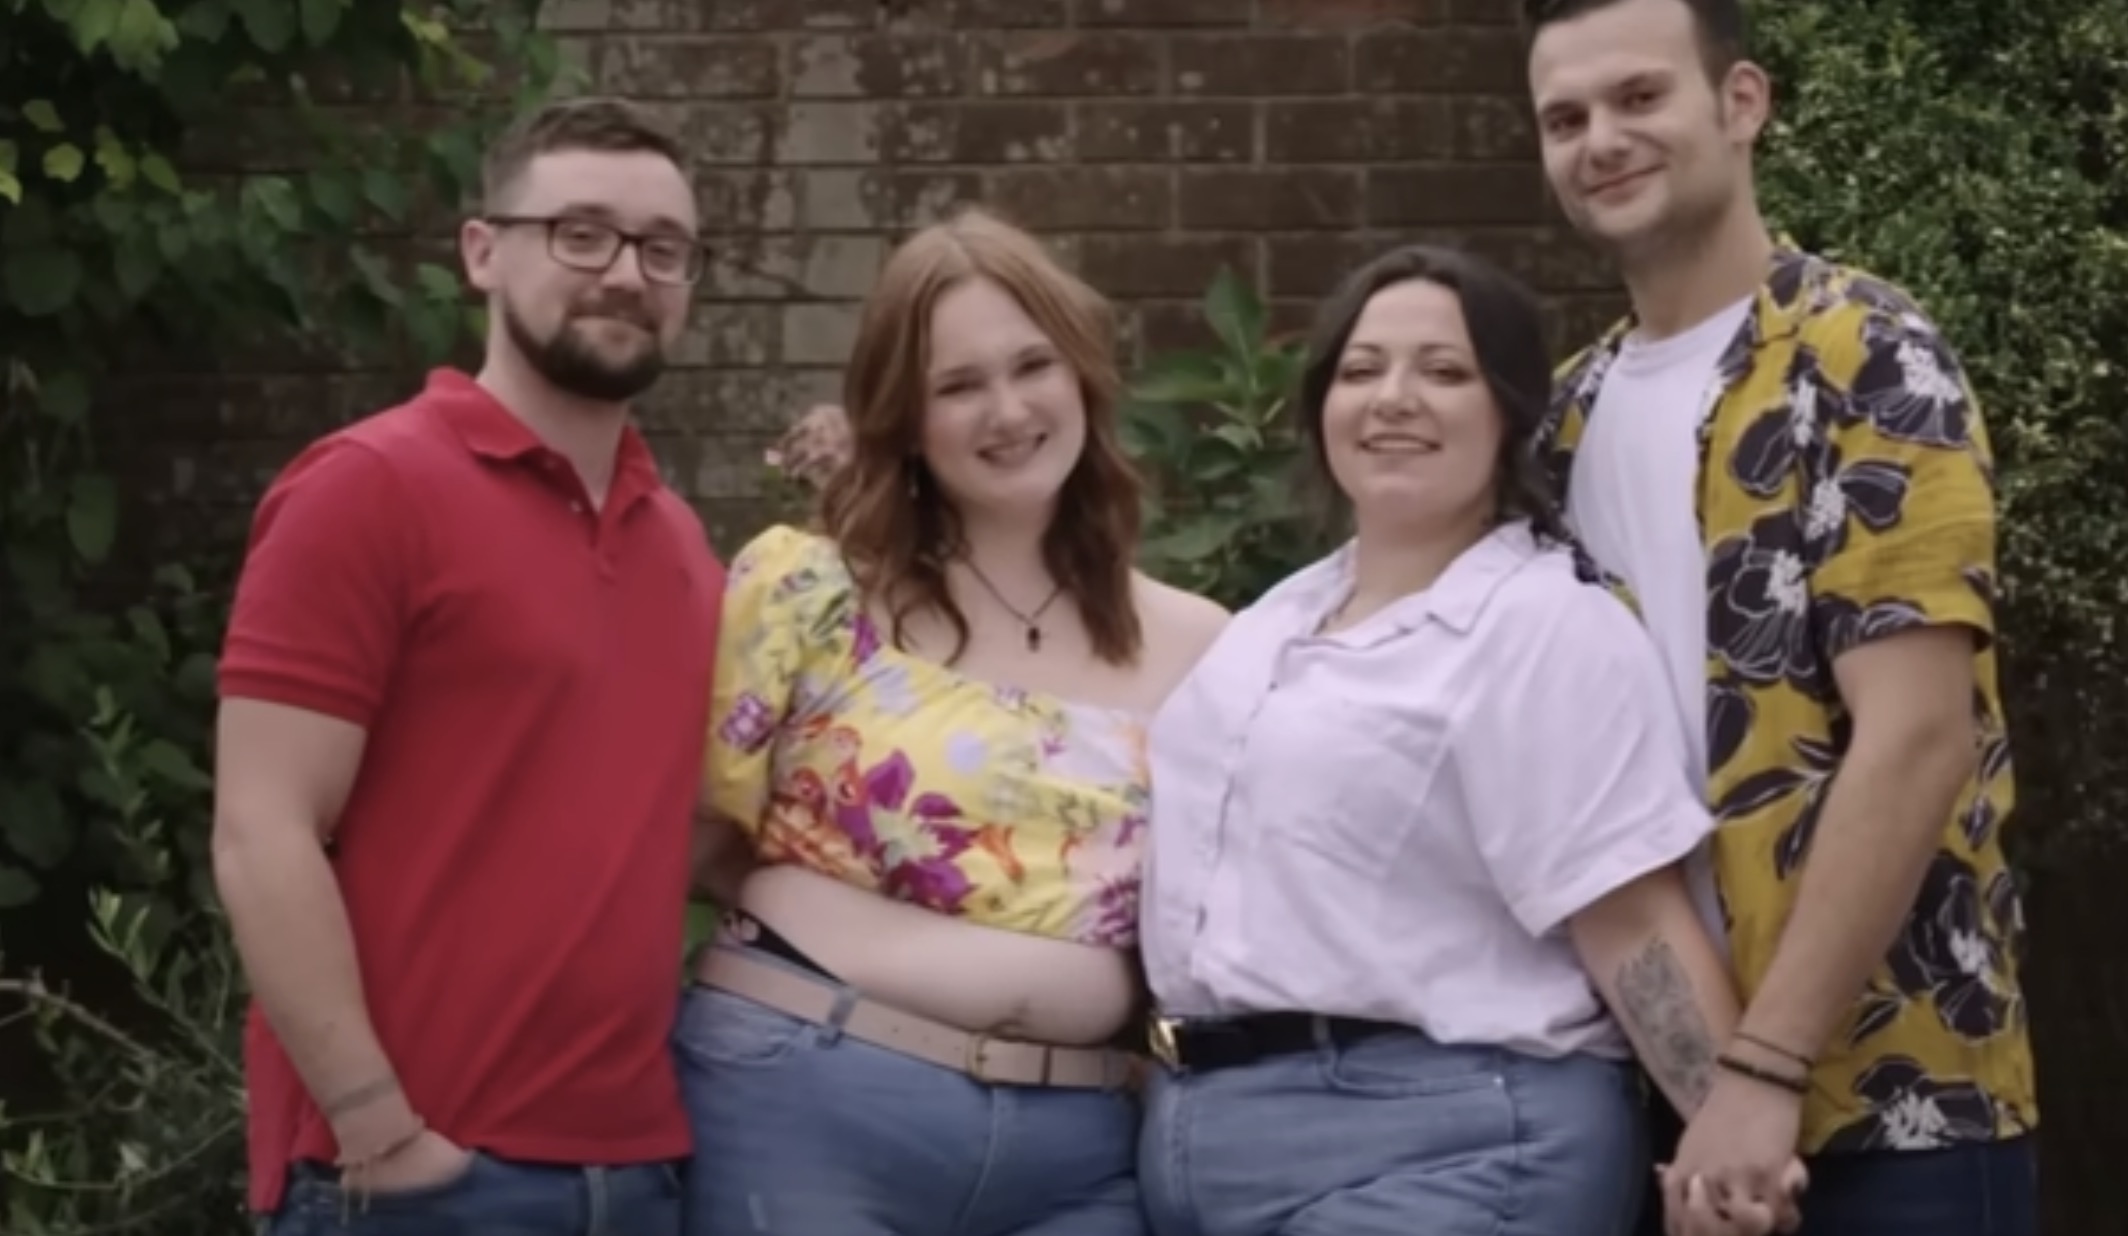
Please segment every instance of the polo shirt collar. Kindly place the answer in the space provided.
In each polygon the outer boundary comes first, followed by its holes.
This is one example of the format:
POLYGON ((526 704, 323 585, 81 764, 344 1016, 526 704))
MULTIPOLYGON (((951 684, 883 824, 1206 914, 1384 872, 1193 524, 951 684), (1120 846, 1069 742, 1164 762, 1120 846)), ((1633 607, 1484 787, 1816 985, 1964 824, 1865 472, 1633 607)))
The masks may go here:
MULTIPOLYGON (((517 461, 549 454, 552 450, 525 424, 471 376, 455 369, 440 368, 429 373, 425 395, 445 423, 476 456, 503 461, 517 461)), ((631 422, 623 427, 617 451, 613 489, 616 497, 653 488, 661 479, 656 462, 637 427, 631 422)))

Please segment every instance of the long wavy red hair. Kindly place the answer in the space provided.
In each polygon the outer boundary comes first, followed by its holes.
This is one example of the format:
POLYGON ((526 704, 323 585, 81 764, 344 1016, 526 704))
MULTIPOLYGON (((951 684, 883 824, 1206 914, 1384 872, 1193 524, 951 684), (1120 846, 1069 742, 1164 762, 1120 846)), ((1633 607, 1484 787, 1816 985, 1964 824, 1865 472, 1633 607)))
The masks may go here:
POLYGON ((961 547, 960 517, 921 465, 919 454, 934 307, 946 292, 969 279, 989 279, 1011 295, 1052 343, 1080 382, 1087 424, 1084 451, 1063 487, 1042 547, 1047 569, 1079 611, 1096 655, 1113 664, 1133 663, 1142 648, 1142 629, 1132 590, 1132 566, 1140 534, 1143 482, 1122 449, 1116 420, 1121 388, 1114 313, 1107 300, 1061 266, 1033 236, 980 209, 968 208, 911 236, 890 258, 865 304, 845 374, 843 398, 853 437, 851 461, 826 488, 820 509, 825 531, 837 541, 865 596, 890 613, 897 647, 908 615, 930 609, 949 623, 957 635, 950 662, 964 651, 970 628, 947 585, 946 563, 961 547))

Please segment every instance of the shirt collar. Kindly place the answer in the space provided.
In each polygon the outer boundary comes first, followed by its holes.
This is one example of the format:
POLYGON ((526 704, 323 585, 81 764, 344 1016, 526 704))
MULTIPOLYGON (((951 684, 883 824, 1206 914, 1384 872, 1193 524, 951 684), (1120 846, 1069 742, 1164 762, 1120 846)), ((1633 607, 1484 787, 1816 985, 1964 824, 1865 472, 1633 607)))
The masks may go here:
MULTIPOLYGON (((503 461, 516 461, 552 455, 552 451, 527 425, 471 376, 455 369, 440 368, 429 373, 424 397, 471 452, 481 457, 503 461)), ((613 489, 617 495, 651 489, 661 480, 654 457, 636 426, 631 423, 623 428, 617 451, 613 489)))
MULTIPOLYGON (((1429 620, 1437 621, 1459 635, 1470 632, 1501 585, 1540 551, 1537 541, 1526 519, 1504 522, 1458 556, 1427 590, 1402 598, 1348 632, 1364 643, 1415 630, 1429 620)), ((1349 540, 1316 568, 1296 597, 1314 629, 1334 606, 1342 602, 1352 587, 1355 543, 1349 540)))

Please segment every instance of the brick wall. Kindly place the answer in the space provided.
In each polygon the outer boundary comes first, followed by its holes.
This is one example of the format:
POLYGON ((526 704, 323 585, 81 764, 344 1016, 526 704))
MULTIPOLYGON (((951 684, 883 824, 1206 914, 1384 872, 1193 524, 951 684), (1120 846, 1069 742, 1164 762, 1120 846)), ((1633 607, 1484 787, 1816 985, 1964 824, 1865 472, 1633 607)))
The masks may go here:
MULTIPOLYGON (((643 411, 670 478, 701 510, 719 545, 730 546, 762 520, 762 449, 795 408, 833 394, 860 298, 895 237, 959 199, 983 200, 1050 238, 1094 285, 1123 303, 1133 351, 1187 339, 1196 326, 1194 302, 1223 263, 1254 279, 1289 324, 1347 267, 1395 239, 1452 236, 1497 257, 1541 288, 1561 329, 1583 334, 1614 309, 1608 274, 1550 214, 1535 164, 1511 0, 548 0, 543 19, 598 90, 629 95, 666 111, 698 152, 707 224, 720 251, 679 364, 643 411)), ((202 461, 178 451, 170 488, 239 506, 301 438, 405 388, 404 378, 262 380, 214 397, 221 414, 195 418, 215 440, 202 461), (255 411, 230 416, 231 398, 255 411)))

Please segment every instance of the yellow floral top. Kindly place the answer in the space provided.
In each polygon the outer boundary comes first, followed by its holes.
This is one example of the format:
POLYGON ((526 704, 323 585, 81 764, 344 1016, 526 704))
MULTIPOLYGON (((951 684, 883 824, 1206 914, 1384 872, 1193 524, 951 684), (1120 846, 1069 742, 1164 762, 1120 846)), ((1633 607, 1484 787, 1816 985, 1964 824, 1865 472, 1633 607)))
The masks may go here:
POLYGON ((990 926, 1102 946, 1134 946, 1148 796, 1142 719, 980 681, 894 648, 865 614, 838 548, 824 537, 777 525, 747 544, 730 565, 719 637, 704 777, 708 804, 747 830, 762 861, 796 863, 867 890, 990 926))
MULTIPOLYGON (((1995 529, 1993 459, 1978 405, 1954 356, 1912 300, 1888 283, 1783 246, 1746 322, 1724 353, 1701 420, 1698 510, 1706 551, 1709 793, 1716 818, 1715 865, 1739 980, 1748 999, 1764 977, 1792 907, 1822 798, 1847 745, 1850 724, 1832 676, 1833 659, 1854 645, 1924 624, 1962 623, 1980 633, 1975 662, 1983 758, 1960 798, 1903 933, 1819 1061, 1803 1114, 1804 1152, 1932 1147, 2011 1136, 2037 1127, 2037 1108, 2025 1004, 2017 977, 2023 916, 1999 836, 2014 796, 1994 647, 1995 529)), ((1625 321, 1566 364, 1539 448, 1562 495, 1588 415, 1631 323, 1625 321)))

